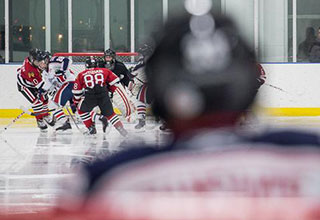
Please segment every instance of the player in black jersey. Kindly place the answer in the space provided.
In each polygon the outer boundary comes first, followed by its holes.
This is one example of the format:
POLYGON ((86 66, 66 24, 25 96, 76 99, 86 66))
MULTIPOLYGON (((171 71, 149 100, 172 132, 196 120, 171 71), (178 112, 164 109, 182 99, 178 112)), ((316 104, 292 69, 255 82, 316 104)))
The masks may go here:
POLYGON ((131 80, 132 82, 132 76, 127 68, 123 62, 117 60, 116 57, 116 53, 115 51, 111 49, 106 49, 108 50, 104 51, 104 60, 97 63, 100 68, 106 68, 110 70, 117 75, 120 79, 121 84, 126 87, 128 87, 129 84, 131 80))

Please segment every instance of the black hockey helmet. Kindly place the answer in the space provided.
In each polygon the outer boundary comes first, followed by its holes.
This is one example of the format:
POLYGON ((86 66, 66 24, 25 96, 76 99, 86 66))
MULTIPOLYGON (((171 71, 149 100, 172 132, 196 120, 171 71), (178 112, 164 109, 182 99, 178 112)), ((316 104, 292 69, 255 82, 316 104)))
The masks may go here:
POLYGON ((85 61, 85 66, 87 69, 92 68, 98 67, 97 66, 97 62, 96 57, 95 59, 92 55, 91 57, 87 57, 85 61))
POLYGON ((108 56, 113 58, 114 60, 116 57, 116 52, 113 50, 109 48, 110 49, 108 49, 104 51, 104 55, 105 57, 108 56))
POLYGON ((104 50, 104 57, 105 67, 111 69, 113 69, 116 57, 116 52, 113 50, 109 48, 109 50, 108 48, 105 52, 104 50))
POLYGON ((38 51, 40 50, 36 48, 34 48, 29 51, 29 56, 28 56, 30 61, 32 62, 36 59, 38 51))
POLYGON ((187 127, 213 127, 220 123, 233 124, 252 103, 256 94, 256 83, 257 69, 255 63, 255 56, 253 51, 238 34, 239 32, 231 20, 221 15, 215 15, 210 12, 202 15, 193 15, 189 14, 169 21, 159 35, 158 43, 146 66, 146 73, 150 91, 154 99, 153 106, 153 112, 168 122, 171 122, 171 127, 177 126, 181 129, 187 129, 187 127))
POLYGON ((40 68, 41 69, 45 69, 47 66, 49 62, 50 57, 51 57, 49 52, 47 51, 43 51, 39 49, 35 48, 29 51, 29 59, 33 65, 34 65, 40 68))
POLYGON ((48 53, 45 51, 43 51, 37 48, 33 48, 35 49, 31 49, 29 52, 29 57, 30 61, 41 61, 46 59, 47 57, 48 59, 48 53))

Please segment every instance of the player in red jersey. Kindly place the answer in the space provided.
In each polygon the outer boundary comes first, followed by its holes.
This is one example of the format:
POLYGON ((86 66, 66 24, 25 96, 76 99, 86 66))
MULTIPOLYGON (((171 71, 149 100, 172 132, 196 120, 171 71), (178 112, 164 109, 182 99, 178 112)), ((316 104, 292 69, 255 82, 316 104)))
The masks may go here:
POLYGON ((48 110, 48 98, 46 90, 46 85, 42 78, 42 73, 47 67, 49 61, 49 57, 47 53, 38 49, 33 49, 29 51, 29 56, 24 60, 23 64, 17 71, 17 81, 18 91, 22 93, 24 96, 32 105, 33 110, 36 115, 37 124, 41 131, 46 131, 47 127, 46 123, 53 127, 55 122, 54 118, 49 115, 48 110))
MULTIPOLYGON (((99 119, 104 123, 111 122, 112 125, 118 130, 121 135, 126 136, 127 132, 124 128, 122 123, 114 111, 108 92, 113 92, 118 88, 115 84, 119 82, 119 78, 111 71, 105 68, 97 68, 97 61, 92 57, 86 59, 86 70, 80 72, 75 81, 74 86, 72 91, 74 95, 74 102, 78 104, 78 112, 83 122, 88 129, 90 134, 95 134, 96 130, 94 121, 94 117, 91 116, 90 113, 94 107, 99 106, 101 113, 104 117, 99 119)), ((104 126, 103 129, 105 131, 106 126, 104 126)))

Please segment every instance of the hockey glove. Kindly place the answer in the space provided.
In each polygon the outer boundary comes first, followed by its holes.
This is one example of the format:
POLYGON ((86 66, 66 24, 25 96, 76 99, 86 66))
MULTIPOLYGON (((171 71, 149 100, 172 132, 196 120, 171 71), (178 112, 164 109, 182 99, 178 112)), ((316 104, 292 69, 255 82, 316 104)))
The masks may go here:
POLYGON ((47 96, 47 91, 42 88, 40 88, 39 90, 38 88, 37 99, 42 101, 46 99, 45 97, 47 96))

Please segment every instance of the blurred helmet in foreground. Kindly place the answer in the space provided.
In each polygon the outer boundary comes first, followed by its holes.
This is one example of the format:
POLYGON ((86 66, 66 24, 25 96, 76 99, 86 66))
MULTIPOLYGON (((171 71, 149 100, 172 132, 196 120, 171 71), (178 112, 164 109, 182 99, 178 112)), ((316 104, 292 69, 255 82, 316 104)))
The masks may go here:
POLYGON ((162 36, 159 40, 154 52, 147 63, 146 72, 151 92, 154 98, 153 109, 155 113, 167 121, 182 127, 197 127, 218 126, 232 123, 250 106, 256 94, 256 83, 257 69, 255 63, 255 56, 253 51, 238 34, 238 31, 231 20, 221 15, 215 15, 208 13, 200 16, 192 15, 188 15, 175 19, 170 20, 162 31, 162 36))

